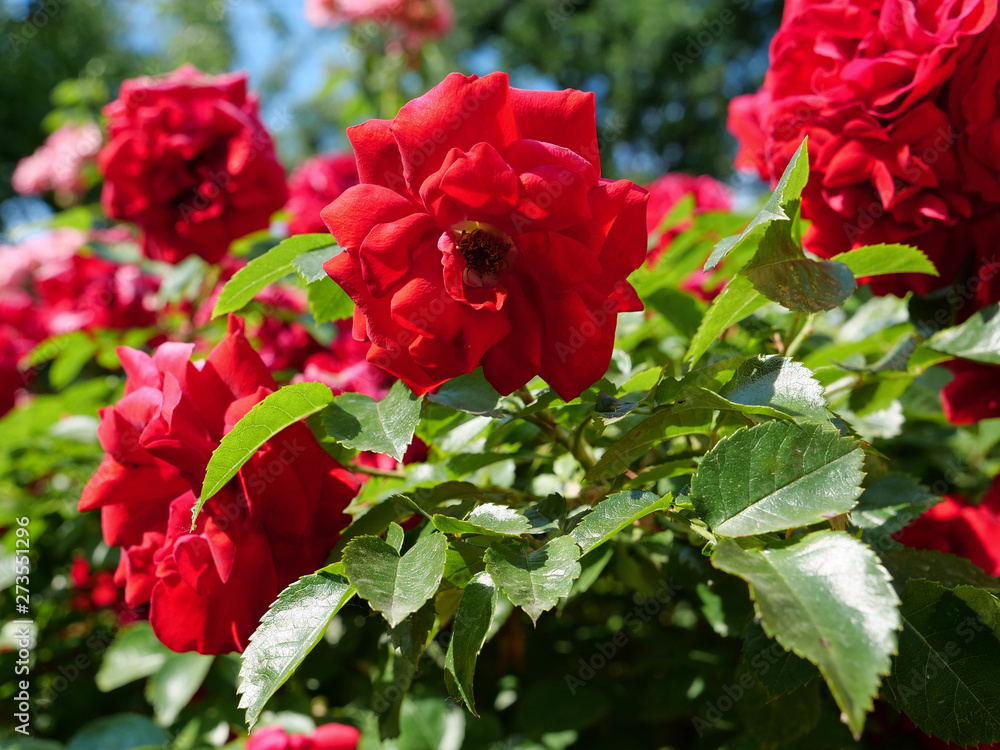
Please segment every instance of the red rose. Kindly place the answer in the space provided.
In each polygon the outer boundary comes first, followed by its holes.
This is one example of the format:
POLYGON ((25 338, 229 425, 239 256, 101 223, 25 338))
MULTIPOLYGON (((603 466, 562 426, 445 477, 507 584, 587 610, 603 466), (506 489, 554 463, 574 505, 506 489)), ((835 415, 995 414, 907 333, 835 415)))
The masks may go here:
POLYGON ((353 154, 332 153, 307 159, 294 170, 288 181, 289 197, 286 209, 291 215, 288 225, 289 234, 320 233, 326 231, 326 227, 320 215, 321 211, 348 188, 358 183, 357 165, 353 154))
MULTIPOLYGON (((711 177, 703 175, 693 176, 682 173, 668 173, 658 178, 646 187, 649 193, 647 216, 647 229, 651 237, 657 233, 661 224, 676 204, 689 195, 693 195, 695 208, 694 215, 714 210, 727 211, 731 209, 732 199, 732 192, 727 186, 711 177)), ((662 234, 654 248, 649 251, 650 262, 658 259, 668 248, 677 235, 689 229, 694 222, 690 219, 686 219, 662 234)))
POLYGON ((23 373, 19 368, 19 361, 31 352, 37 344, 46 338, 48 333, 35 314, 34 301, 26 292, 17 289, 0 287, 0 418, 16 404, 18 392, 27 386, 31 373, 23 373))
POLYGON ((941 399, 945 415, 949 422, 956 425, 973 424, 984 419, 1000 418, 1000 366, 956 359, 944 364, 951 372, 954 378, 941 390, 941 399))
POLYGON ((366 356, 369 346, 363 342, 354 339, 349 321, 338 321, 339 333, 327 350, 320 353, 312 354, 306 361, 301 374, 294 377, 292 382, 322 382, 338 395, 347 392, 361 393, 377 400, 384 398, 395 379, 367 361, 366 356))
POLYGON ((1000 479, 995 481, 980 504, 974 506, 961 496, 946 497, 944 501, 933 507, 895 536, 898 541, 910 547, 954 554, 967 558, 992 576, 1000 576, 1000 479))
POLYGON ((254 733, 248 740, 245 750, 355 750, 361 733, 353 727, 334 723, 319 726, 311 735, 288 735, 282 728, 274 726, 266 728, 254 733))
POLYGON ((124 347, 118 350, 128 378, 123 400, 101 412, 99 438, 108 455, 80 498, 80 511, 101 508, 105 543, 123 548, 115 582, 125 586, 126 603, 132 608, 149 602, 149 619, 158 638, 172 650, 214 653, 242 650, 265 610, 285 586, 322 565, 348 519, 343 511, 360 486, 355 478, 324 452, 305 425, 294 424, 266 443, 226 487, 205 504, 194 532, 189 532, 192 509, 199 494, 209 458, 225 433, 253 406, 276 388, 267 368, 248 343, 235 317, 228 335, 203 362, 191 363, 192 344, 162 344, 152 356, 124 347))
POLYGON ((576 91, 538 92, 511 89, 505 73, 480 78, 452 74, 429 92, 405 105, 393 121, 373 120, 348 130, 358 161, 361 184, 348 190, 322 213, 344 251, 326 263, 326 270, 355 301, 354 336, 372 342, 367 358, 422 393, 481 364, 488 381, 506 395, 540 374, 564 400, 574 398, 605 374, 611 355, 618 311, 641 309, 641 304, 625 278, 645 260, 645 192, 628 181, 601 180, 593 95, 576 91))
POLYGON ((941 272, 939 278, 916 274, 881 277, 872 282, 876 293, 926 292, 949 285, 964 274, 978 274, 975 304, 991 301, 992 285, 978 292, 990 262, 980 224, 994 209, 970 198, 965 165, 973 151, 982 156, 986 123, 998 108, 978 102, 992 98, 990 83, 980 83, 973 50, 988 44, 977 37, 991 36, 997 17, 997 0, 826 0, 801 0, 787 4, 781 26, 770 47, 771 63, 762 91, 731 103, 729 126, 741 143, 737 166, 757 168, 766 179, 776 182, 804 136, 809 135, 811 176, 803 196, 802 213, 814 223, 802 239, 807 249, 827 258, 855 247, 883 242, 914 244, 926 253, 941 272), (956 111, 955 90, 963 80, 978 93, 960 96, 967 112, 956 111))
POLYGON ((965 174, 967 187, 991 202, 1000 202, 1000 25, 994 24, 989 30, 978 37, 960 63, 950 88, 950 108, 961 135, 958 148, 965 174))
POLYGON ((143 231, 144 252, 150 257, 174 263, 194 253, 214 263, 224 255, 233 240, 269 226, 269 216, 285 204, 287 193, 283 170, 276 157, 272 141, 259 118, 256 95, 246 93, 246 73, 206 76, 187 64, 165 77, 133 79, 123 82, 118 99, 103 110, 109 121, 109 142, 99 154, 99 165, 105 179, 101 205, 109 216, 135 222, 143 231))

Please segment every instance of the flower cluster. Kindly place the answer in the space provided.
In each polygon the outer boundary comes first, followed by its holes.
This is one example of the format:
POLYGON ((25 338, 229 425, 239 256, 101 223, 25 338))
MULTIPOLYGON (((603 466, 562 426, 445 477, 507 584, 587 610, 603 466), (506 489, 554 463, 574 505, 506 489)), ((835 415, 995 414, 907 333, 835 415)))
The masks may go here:
POLYGON ((454 11, 451 0, 305 0, 304 10, 306 18, 313 26, 322 27, 339 26, 346 23, 374 22, 387 31, 391 31, 402 34, 402 44, 409 49, 416 49, 428 39, 444 37, 454 25, 454 11))
POLYGON ((102 134, 98 125, 91 121, 80 123, 68 122, 52 133, 33 154, 20 160, 11 178, 11 184, 16 192, 23 194, 54 192, 58 201, 65 204, 75 202, 85 193, 88 186, 84 173, 87 166, 96 165, 96 158, 102 143, 102 134))
POLYGON ((978 307, 1000 299, 1000 263, 995 256, 995 226, 1000 208, 1000 151, 995 144, 1000 127, 997 1, 989 0, 798 0, 786 4, 782 23, 770 47, 770 67, 761 91, 732 101, 729 127, 741 142, 737 165, 758 169, 762 177, 776 182, 803 137, 809 136, 811 176, 803 196, 802 212, 813 223, 802 239, 806 248, 826 258, 866 244, 903 243, 919 246, 937 266, 941 276, 894 275, 872 281, 877 293, 927 292, 957 282, 963 302, 978 307))
POLYGON ((323 211, 323 218, 344 250, 325 265, 327 272, 355 300, 354 337, 372 342, 367 359, 422 393, 481 364, 486 377, 501 393, 510 393, 540 374, 563 399, 572 399, 604 375, 611 357, 618 311, 641 309, 641 304, 625 278, 642 264, 646 254, 645 191, 626 180, 601 179, 593 95, 575 91, 537 92, 512 89, 504 73, 479 78, 452 74, 428 93, 406 104, 392 121, 373 120, 348 130, 362 179, 323 211))
POLYGON ((287 197, 284 174, 271 139, 260 119, 256 96, 247 92, 247 75, 240 73, 208 77, 187 64, 163 77, 125 80, 117 100, 106 107, 109 141, 99 154, 99 165, 105 180, 101 203, 108 216, 135 222, 142 230, 144 251, 149 257, 175 263, 190 255, 198 255, 213 263, 222 258, 233 240, 269 226, 270 215, 285 204, 287 197))
POLYGON ((191 362, 192 344, 169 343, 159 346, 152 356, 125 347, 118 350, 128 378, 124 397, 115 406, 102 410, 99 437, 107 456, 83 492, 80 510, 101 509, 105 543, 123 548, 115 583, 124 585, 126 603, 133 608, 149 603, 149 619, 158 638, 173 650, 221 653, 243 649, 261 616, 280 591, 297 578, 321 566, 349 518, 343 511, 360 488, 357 479, 324 452, 304 423, 293 425, 272 438, 243 466, 236 477, 205 504, 192 531, 190 515, 200 492, 208 461, 224 435, 256 404, 277 388, 268 369, 248 343, 241 325, 231 318, 229 335, 203 361, 191 362))

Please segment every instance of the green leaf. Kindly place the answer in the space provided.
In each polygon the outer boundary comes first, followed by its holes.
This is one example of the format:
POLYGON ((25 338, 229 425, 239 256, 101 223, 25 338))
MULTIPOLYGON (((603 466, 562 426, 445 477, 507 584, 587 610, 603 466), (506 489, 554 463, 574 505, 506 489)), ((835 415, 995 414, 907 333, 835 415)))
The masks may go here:
POLYGON ((342 574, 343 567, 338 564, 303 577, 283 590, 262 619, 242 657, 239 709, 246 709, 247 726, 251 729, 257 721, 267 701, 290 676, 323 636, 336 613, 354 596, 355 588, 342 574))
POLYGON ((754 621, 746 627, 743 657, 747 667, 772 697, 789 693, 805 685, 818 675, 816 667, 808 661, 792 653, 766 634, 760 624, 754 621))
POLYGON ((310 312, 317 324, 350 318, 354 313, 354 302, 340 286, 331 278, 327 277, 309 285, 306 290, 307 301, 310 312))
POLYGON ((837 255, 836 260, 849 268, 855 276, 859 278, 894 273, 920 273, 938 276, 938 272, 934 265, 923 252, 914 247, 900 244, 881 244, 862 247, 837 255))
POLYGON ((586 478, 593 481, 617 477, 624 474, 632 462, 655 445, 669 438, 692 434, 710 434, 712 428, 713 412, 708 409, 692 409, 683 411, 665 410, 658 412, 631 429, 627 433, 608 448, 598 461, 587 473, 586 478))
POLYGON ((903 631, 899 640, 899 652, 886 683, 886 696, 893 706, 902 711, 923 731, 944 740, 962 745, 992 745, 1000 740, 1000 640, 1000 604, 992 594, 967 586, 949 589, 931 581, 913 580, 906 584, 902 598, 903 631))
POLYGON ((287 427, 325 408, 333 399, 332 391, 324 384, 313 382, 304 382, 285 386, 267 396, 250 410, 222 439, 209 461, 200 497, 192 511, 192 530, 199 514, 206 501, 216 494, 265 443, 287 427))
POLYGON ((711 269, 732 252, 759 238, 772 222, 792 221, 797 214, 801 193, 807 182, 809 174, 807 139, 804 139, 790 161, 764 208, 756 215, 739 235, 721 240, 710 256, 704 267, 706 271, 711 269))
POLYGON ((163 726, 171 725, 198 690, 205 679, 214 661, 213 656, 190 652, 172 654, 160 669, 152 675, 146 686, 146 696, 153 708, 158 722, 163 726))
POLYGON ((432 634, 436 633, 435 626, 436 613, 434 600, 430 599, 415 612, 406 617, 400 624, 388 631, 394 645, 399 648, 402 657, 413 665, 415 670, 432 634))
POLYGON ((428 396, 428 400, 458 410, 478 415, 497 416, 502 415, 499 409, 502 397, 490 383, 486 381, 481 368, 477 368, 470 374, 462 375, 449 380, 428 396))
POLYGON ((445 535, 435 532, 420 539, 401 557, 398 551, 377 537, 365 536, 355 538, 345 549, 343 562, 349 578, 357 588, 359 595, 367 600, 372 607, 383 615, 391 627, 395 627, 407 616, 421 607, 436 591, 441 581, 446 561, 447 541, 445 535))
POLYGON ((892 535, 900 531, 910 522, 941 501, 941 498, 932 494, 913 477, 905 474, 891 474, 872 483, 865 489, 851 515, 853 524, 869 533, 884 536, 892 535))
MULTIPOLYGON (((294 265, 308 285, 329 277, 323 267, 326 262, 341 253, 341 248, 333 242, 332 237, 327 236, 328 245, 303 252, 295 258, 294 265)), ((315 235, 319 238, 324 235, 315 235)))
POLYGON ((515 606, 520 606, 535 623, 541 614, 555 606, 559 599, 569 595, 574 580, 580 575, 581 567, 578 561, 580 550, 573 538, 569 536, 555 538, 539 549, 532 551, 528 545, 505 542, 497 542, 491 545, 485 556, 486 570, 515 606))
POLYGON ((958 326, 941 330, 924 343, 927 348, 965 359, 991 364, 1000 364, 1000 306, 993 305, 977 312, 962 324, 958 326))
POLYGON ((869 547, 842 532, 822 531, 774 543, 765 549, 744 549, 733 539, 721 539, 712 557, 713 566, 743 578, 751 585, 755 609, 765 632, 787 649, 818 666, 855 737, 861 735, 866 712, 870 710, 883 676, 889 672, 891 656, 896 652, 896 632, 900 626, 897 597, 885 570, 869 547))
POLYGON ((242 309, 259 293, 268 286, 296 270, 295 259, 302 253, 335 244, 333 238, 327 234, 296 235, 283 241, 264 254, 251 261, 234 275, 225 285, 219 296, 213 311, 213 318, 242 309))
POLYGON ((585 555, 640 519, 653 512, 669 508, 673 498, 669 493, 662 498, 654 493, 637 491, 626 491, 611 495, 594 507, 574 529, 571 534, 585 555))
POLYGON ((388 454, 400 462, 411 442, 420 417, 422 399, 415 396, 402 381, 397 381, 382 400, 378 401, 359 393, 347 393, 337 396, 323 415, 324 425, 329 435, 348 448, 388 454))
POLYGON ((791 224, 770 224, 760 241, 757 253, 742 271, 752 283, 755 289, 770 300, 777 302, 790 310, 801 312, 815 312, 831 310, 841 306, 856 289, 857 283, 849 268, 837 261, 815 260, 805 257, 801 248, 790 234, 791 224))
POLYGON ((715 299, 707 312, 689 346, 685 359, 694 362, 698 361, 715 341, 729 328, 769 303, 768 299, 754 288, 750 280, 745 275, 739 275, 729 281, 722 293, 715 299))
POLYGON ((169 657, 173 653, 156 638, 149 623, 143 620, 123 629, 107 649, 102 658, 100 667, 95 677, 96 686, 103 692, 108 692, 136 680, 150 676, 162 667, 169 657))
POLYGON ((836 431, 817 425, 801 425, 774 421, 736 432, 720 441, 706 456, 692 479, 690 495, 698 514, 718 534, 726 536, 745 536, 811 525, 847 512, 861 495, 863 452, 853 439, 841 437, 836 431))
POLYGON ((899 593, 910 579, 925 579, 949 588, 960 586, 971 586, 981 589, 1000 592, 1000 580, 988 574, 979 567, 965 558, 932 550, 913 549, 900 546, 880 553, 883 564, 892 576, 896 588, 899 593))
POLYGON ((151 746, 163 746, 166 740, 164 732, 145 716, 129 713, 123 713, 100 718, 85 725, 68 743, 67 750, 131 750, 151 746))
POLYGON ((440 514, 434 515, 431 522, 434 527, 443 532, 455 535, 472 534, 519 537, 529 532, 531 526, 527 518, 513 509, 502 505, 488 503, 478 506, 463 520, 440 514))
POLYGON ((830 417, 822 386, 805 366, 793 360, 775 355, 771 356, 758 355, 747 360, 738 367, 733 377, 720 394, 732 403, 755 406, 767 406, 803 421, 826 423, 830 417))
POLYGON ((496 609, 498 594, 496 586, 487 572, 481 572, 474 577, 465 588, 455 616, 452 635, 445 661, 446 682, 450 694, 464 703, 473 714, 477 716, 473 691, 473 680, 477 658, 486 639, 496 609))

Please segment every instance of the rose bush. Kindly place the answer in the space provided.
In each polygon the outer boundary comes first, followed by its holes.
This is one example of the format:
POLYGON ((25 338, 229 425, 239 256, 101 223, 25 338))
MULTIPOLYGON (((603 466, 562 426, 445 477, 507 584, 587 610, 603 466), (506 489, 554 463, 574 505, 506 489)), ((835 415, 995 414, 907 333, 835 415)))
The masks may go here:
POLYGON ((119 352, 128 378, 124 397, 114 406, 102 410, 99 435, 107 456, 80 498, 80 511, 100 509, 105 543, 123 548, 115 581, 125 587, 125 601, 131 608, 149 604, 149 619, 158 638, 173 650, 219 653, 243 649, 258 621, 278 592, 298 577, 320 566, 348 520, 343 511, 360 486, 357 480, 322 450, 305 426, 293 425, 266 443, 223 490, 204 506, 195 529, 190 531, 191 515, 211 454, 230 427, 276 387, 267 368, 247 342, 241 326, 234 322, 228 335, 203 362, 191 363, 192 345, 163 343, 152 356, 125 348, 119 352))
POLYGON ((326 270, 356 302, 355 337, 371 341, 368 359, 422 393, 481 364, 488 381, 502 393, 511 393, 539 374, 564 398, 573 399, 604 374, 610 359, 618 311, 642 309, 625 277, 641 265, 646 253, 645 192, 626 180, 601 179, 593 96, 574 91, 534 92, 510 88, 505 73, 480 78, 452 74, 425 95, 405 105, 391 122, 374 120, 348 130, 358 161, 361 184, 348 190, 322 213, 343 251, 326 264, 326 270))
POLYGON ((108 125, 108 142, 99 155, 99 166, 105 179, 101 205, 109 216, 137 223, 143 233, 143 250, 149 257, 173 264, 193 254, 215 263, 225 254, 232 240, 269 226, 270 215, 285 204, 287 197, 284 172, 275 154, 273 143, 259 116, 256 96, 247 91, 247 74, 207 76, 188 64, 160 78, 144 77, 123 82, 118 99, 105 108, 108 125))

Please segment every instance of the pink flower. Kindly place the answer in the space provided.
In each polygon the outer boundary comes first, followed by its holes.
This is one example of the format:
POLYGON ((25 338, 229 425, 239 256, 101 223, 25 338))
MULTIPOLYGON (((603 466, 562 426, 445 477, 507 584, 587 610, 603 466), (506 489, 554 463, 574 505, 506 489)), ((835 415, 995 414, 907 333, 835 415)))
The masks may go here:
POLYGON ((339 26, 346 23, 373 22, 384 28, 393 27, 403 34, 404 45, 411 49, 418 48, 427 38, 440 38, 447 34, 454 25, 454 11, 451 0, 305 0, 304 13, 310 24, 317 27, 339 26))
POLYGON ((67 123, 52 133, 33 154, 20 160, 11 179, 12 186, 17 193, 26 194, 53 191, 72 200, 79 199, 85 193, 87 186, 82 173, 88 164, 96 163, 96 156, 102 144, 101 130, 96 123, 88 121, 83 123, 67 123))

